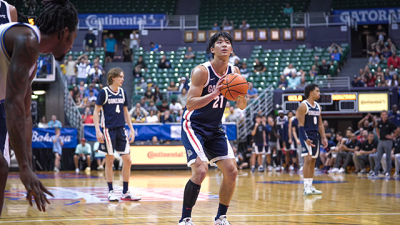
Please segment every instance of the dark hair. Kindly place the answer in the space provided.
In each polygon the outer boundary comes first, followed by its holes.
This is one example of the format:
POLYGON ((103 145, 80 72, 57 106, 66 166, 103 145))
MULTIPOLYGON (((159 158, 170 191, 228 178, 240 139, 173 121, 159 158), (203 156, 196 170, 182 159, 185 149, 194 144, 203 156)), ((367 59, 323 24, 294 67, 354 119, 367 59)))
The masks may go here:
POLYGON ((233 39, 231 35, 227 32, 221 31, 215 34, 210 38, 207 50, 207 53, 210 53, 212 54, 212 58, 214 58, 214 53, 211 53, 211 47, 212 48, 216 47, 215 46, 215 44, 219 38, 219 37, 223 37, 224 39, 228 39, 230 42, 232 46, 233 42, 233 39))
POLYGON ((154 42, 150 42, 150 45, 154 44, 154 42))
POLYGON ((305 99, 308 99, 309 95, 311 91, 315 90, 316 87, 320 87, 316 84, 312 83, 313 84, 308 84, 305 88, 305 93, 304 91, 305 95, 305 99))
POLYGON ((19 24, 20 23, 29 23, 29 19, 28 17, 24 15, 19 12, 17 12, 17 16, 19 24))
POLYGON ((385 110, 384 109, 381 113, 381 114, 384 113, 388 114, 389 113, 385 110))
POLYGON ((262 116, 258 115, 257 114, 256 118, 262 118, 262 116))
POLYGON ((352 134, 353 132, 353 130, 349 128, 345 130, 347 131, 345 132, 350 131, 352 134))
POLYGON ((43 7, 43 11, 37 19, 36 24, 41 32, 44 34, 51 34, 58 33, 58 38, 61 38, 61 33, 64 28, 68 28, 69 32, 75 31, 77 28, 78 21, 79 23, 77 10, 71 2, 67 0, 44 0, 42 3, 43 7))
POLYGON ((368 135, 372 134, 373 135, 375 134, 372 132, 368 132, 368 135))
POLYGON ((343 135, 340 131, 336 133, 336 136, 339 135, 343 137, 343 135))

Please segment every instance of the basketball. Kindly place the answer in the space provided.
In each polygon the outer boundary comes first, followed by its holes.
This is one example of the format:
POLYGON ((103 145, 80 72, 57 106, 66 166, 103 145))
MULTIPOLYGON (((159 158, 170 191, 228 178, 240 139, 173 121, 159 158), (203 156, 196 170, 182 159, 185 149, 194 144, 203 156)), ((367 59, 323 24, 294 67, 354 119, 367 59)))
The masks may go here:
POLYGON ((239 99, 244 97, 247 93, 248 89, 248 83, 246 79, 241 75, 240 74, 232 73, 233 74, 228 74, 225 78, 225 80, 221 83, 223 86, 221 89, 221 93, 223 94, 225 98, 231 101, 235 101, 239 99))

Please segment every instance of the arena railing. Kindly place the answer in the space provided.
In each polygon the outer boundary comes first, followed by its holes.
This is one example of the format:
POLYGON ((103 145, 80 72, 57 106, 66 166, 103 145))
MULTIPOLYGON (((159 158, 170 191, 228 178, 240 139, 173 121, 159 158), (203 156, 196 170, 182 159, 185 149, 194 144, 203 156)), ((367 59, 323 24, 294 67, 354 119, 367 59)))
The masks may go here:
POLYGON ((290 17, 291 25, 292 29, 294 27, 303 27, 307 28, 313 26, 324 26, 328 27, 335 26, 347 26, 357 30, 357 21, 353 18, 347 15, 342 16, 338 15, 331 15, 327 13, 323 12, 307 12, 303 13, 292 13, 290 17))
POLYGON ((90 18, 88 19, 79 19, 78 28, 78 30, 89 30, 89 28, 93 28, 93 34, 94 32, 97 36, 97 32, 100 32, 100 34, 103 30, 103 25, 100 19, 96 18, 90 18))
POLYGON ((330 77, 326 78, 322 78, 317 76, 315 79, 314 83, 318 84, 320 88, 328 88, 332 89, 341 88, 345 88, 349 90, 350 90, 350 77, 346 76, 330 77))
POLYGON ((260 93, 256 99, 250 101, 244 111, 245 115, 245 119, 244 122, 238 123, 237 127, 238 139, 241 143, 247 140, 247 137, 250 132, 253 125, 253 121, 254 115, 256 115, 259 111, 263 111, 262 115, 266 115, 270 114, 274 107, 273 106, 273 95, 274 89, 272 85, 269 85, 261 94, 260 93))

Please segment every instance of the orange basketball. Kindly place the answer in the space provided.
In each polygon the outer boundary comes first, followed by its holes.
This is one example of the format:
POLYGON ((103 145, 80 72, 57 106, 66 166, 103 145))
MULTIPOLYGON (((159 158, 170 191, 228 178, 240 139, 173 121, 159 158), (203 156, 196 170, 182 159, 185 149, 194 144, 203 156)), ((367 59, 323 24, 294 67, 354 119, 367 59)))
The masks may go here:
POLYGON ((231 73, 226 76, 224 81, 221 83, 223 86, 221 89, 221 93, 223 94, 225 98, 231 101, 235 101, 239 99, 244 97, 247 93, 248 89, 248 83, 247 81, 242 75, 234 73, 231 73))

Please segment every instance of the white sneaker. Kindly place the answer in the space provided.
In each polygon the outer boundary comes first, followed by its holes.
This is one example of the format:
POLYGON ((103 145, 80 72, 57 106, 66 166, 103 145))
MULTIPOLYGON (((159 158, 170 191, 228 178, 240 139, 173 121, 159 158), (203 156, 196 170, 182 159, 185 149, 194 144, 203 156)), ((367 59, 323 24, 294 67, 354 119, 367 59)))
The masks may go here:
POLYGON ((113 190, 109 192, 108 196, 108 200, 111 202, 119 201, 118 200, 118 199, 115 195, 114 191, 113 190))
POLYGON ((86 167, 85 171, 91 171, 91 168, 90 167, 86 167))
POLYGON ((332 168, 332 169, 327 172, 330 173, 335 173, 339 171, 339 169, 337 168, 332 168))
POLYGON ((186 218, 181 222, 177 224, 179 225, 195 225, 193 222, 192 218, 186 218))
POLYGON ((399 172, 394 172, 396 173, 392 176, 394 177, 398 177, 399 176, 399 172))
POLYGON ((345 169, 343 168, 341 168, 336 172, 341 173, 345 173, 345 169))
POLYGON ((97 170, 104 170, 104 167, 103 166, 99 166, 98 168, 97 166, 97 170))
POLYGON ((310 189, 313 195, 321 195, 322 193, 323 192, 318 190, 313 186, 311 187, 310 188, 310 189))
POLYGON ((311 187, 305 187, 303 190, 303 195, 305 196, 312 195, 313 194, 310 188, 311 187))
POLYGON ((299 170, 299 171, 303 171, 303 166, 301 166, 299 170))
POLYGON ((273 167, 272 166, 268 166, 268 170, 271 171, 273 170, 273 167))
POLYGON ((79 173, 80 169, 79 171, 79 168, 76 168, 75 171, 77 173, 79 173))
POLYGON ((131 194, 129 190, 124 194, 122 194, 121 199, 121 200, 126 201, 137 201, 141 200, 141 197, 135 196, 131 194))
POLYGON ((59 172, 60 170, 56 167, 54 167, 54 172, 59 172))
POLYGON ((275 169, 275 171, 280 171, 281 169, 280 165, 279 167, 278 165, 275 169))
POLYGON ((386 178, 390 178, 390 173, 388 172, 386 172, 385 175, 386 178))
POLYGON ((226 215, 222 215, 215 221, 214 225, 230 225, 232 224, 227 221, 227 217, 226 215))
POLYGON ((264 170, 263 166, 259 166, 258 169, 259 172, 264 172, 264 170))
POLYGON ((295 170, 294 169, 293 165, 290 165, 289 170, 291 171, 295 170))

